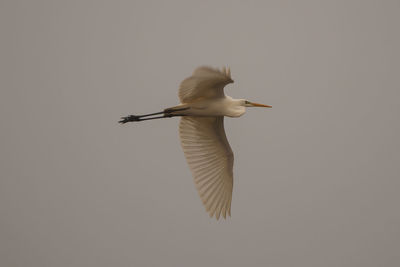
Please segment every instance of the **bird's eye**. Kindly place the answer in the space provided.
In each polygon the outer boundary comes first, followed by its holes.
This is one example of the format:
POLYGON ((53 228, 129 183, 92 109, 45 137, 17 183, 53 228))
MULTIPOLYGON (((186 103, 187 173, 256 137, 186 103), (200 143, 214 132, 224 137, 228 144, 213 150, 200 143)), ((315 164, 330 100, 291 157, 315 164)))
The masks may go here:
POLYGON ((246 100, 245 99, 245 104, 250 104, 250 102, 246 100))

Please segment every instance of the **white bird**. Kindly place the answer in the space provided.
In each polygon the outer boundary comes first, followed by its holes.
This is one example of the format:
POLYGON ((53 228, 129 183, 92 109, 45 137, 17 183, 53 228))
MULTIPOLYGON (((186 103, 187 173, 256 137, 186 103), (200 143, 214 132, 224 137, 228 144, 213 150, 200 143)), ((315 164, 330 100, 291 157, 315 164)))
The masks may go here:
POLYGON ((179 131, 181 144, 189 166, 191 170, 198 193, 210 217, 216 216, 217 221, 221 215, 225 218, 227 214, 231 216, 231 205, 233 185, 233 168, 234 156, 225 134, 224 125, 224 116, 233 117, 239 117, 245 113, 245 107, 262 107, 271 108, 271 106, 249 102, 244 99, 234 99, 224 94, 223 88, 228 84, 234 82, 231 78, 230 68, 220 70, 204 66, 196 69, 191 76, 181 82, 179 90, 180 105, 168 108, 160 112, 142 115, 133 115, 122 117, 120 123, 181 116, 179 131))

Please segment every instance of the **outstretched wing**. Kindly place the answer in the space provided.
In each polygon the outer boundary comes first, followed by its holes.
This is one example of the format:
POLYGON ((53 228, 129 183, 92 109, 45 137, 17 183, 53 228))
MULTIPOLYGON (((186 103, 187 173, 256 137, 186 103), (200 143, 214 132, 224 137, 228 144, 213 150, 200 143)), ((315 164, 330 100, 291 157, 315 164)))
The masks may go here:
POLYGON ((188 103, 200 98, 214 98, 223 97, 224 95, 223 89, 226 84, 233 83, 231 76, 230 69, 223 68, 222 70, 214 69, 210 67, 204 67, 204 66, 196 69, 191 76, 182 81, 180 85, 179 92, 179 98, 182 103, 188 103))
POLYGON ((193 117, 189 116, 181 118, 179 129, 181 144, 186 158, 193 175, 195 184, 201 199, 211 218, 214 214, 218 220, 221 215, 225 218, 227 213, 230 217, 233 185, 233 166, 234 156, 226 137, 223 121, 225 117, 193 117))

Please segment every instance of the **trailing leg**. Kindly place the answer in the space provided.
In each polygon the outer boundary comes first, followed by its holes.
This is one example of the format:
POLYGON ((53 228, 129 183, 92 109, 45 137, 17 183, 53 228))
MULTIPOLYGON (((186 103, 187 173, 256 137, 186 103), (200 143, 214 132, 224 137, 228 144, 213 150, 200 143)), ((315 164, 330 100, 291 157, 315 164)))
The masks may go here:
POLYGON ((123 117, 122 116, 120 122, 118 123, 124 124, 128 122, 132 122, 148 120, 156 119, 167 118, 178 116, 185 116, 182 114, 177 114, 173 113, 176 112, 186 110, 190 108, 188 107, 181 108, 177 108, 173 107, 175 108, 169 108, 164 110, 164 111, 153 113, 141 115, 131 115, 123 117), (154 116, 157 115, 161 115, 159 114, 164 114, 161 116, 154 116))

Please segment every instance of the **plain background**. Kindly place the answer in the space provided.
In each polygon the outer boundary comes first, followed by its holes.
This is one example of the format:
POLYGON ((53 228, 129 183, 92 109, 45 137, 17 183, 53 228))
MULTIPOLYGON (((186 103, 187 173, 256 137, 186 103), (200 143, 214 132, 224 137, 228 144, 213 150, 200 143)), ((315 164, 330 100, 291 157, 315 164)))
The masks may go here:
POLYGON ((391 267, 400 266, 400 120, 400 51, 400 1, 309 1, 3 1, 0 5, 0 73, 1 77, 0 112, 0 265, 38 267, 99 266, 334 266, 391 267), (233 97, 273 105, 272 109, 249 109, 241 119, 225 119, 228 138, 235 153, 235 181, 231 218, 217 221, 207 215, 198 196, 180 146, 177 118, 121 126, 117 122, 122 115, 155 112, 178 103, 177 90, 179 83, 199 65, 230 66, 235 83, 225 89, 233 97))

